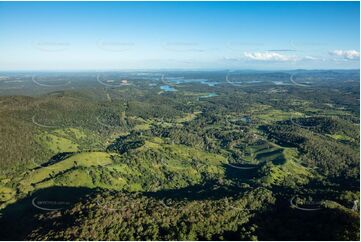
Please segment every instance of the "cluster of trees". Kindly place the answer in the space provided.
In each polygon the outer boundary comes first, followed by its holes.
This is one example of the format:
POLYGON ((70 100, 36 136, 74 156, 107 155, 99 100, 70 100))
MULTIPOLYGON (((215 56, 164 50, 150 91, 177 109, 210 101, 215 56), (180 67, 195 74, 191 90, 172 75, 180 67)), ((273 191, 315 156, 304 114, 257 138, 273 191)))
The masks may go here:
POLYGON ((274 204, 275 199, 270 191, 261 188, 233 197, 228 197, 216 200, 205 200, 183 201, 170 200, 166 201, 162 199, 149 197, 139 194, 117 193, 113 194, 106 192, 84 202, 77 204, 67 211, 50 213, 45 216, 39 216, 37 229, 28 234, 26 239, 35 240, 158 240, 201 240, 238 239, 242 238, 242 225, 246 224, 256 211, 265 211, 274 204))
POLYGON ((282 146, 296 147, 300 152, 301 156, 300 160, 310 167, 317 168, 319 172, 327 177, 341 177, 345 179, 349 179, 355 182, 359 181, 359 149, 355 144, 360 143, 357 141, 350 144, 340 142, 330 137, 326 136, 326 134, 338 133, 351 135, 358 140, 357 136, 358 132, 354 127, 348 124, 344 124, 342 120, 337 121, 324 118, 312 118, 309 120, 302 119, 294 121, 279 122, 278 124, 266 126, 262 126, 261 128, 269 137, 282 146), (294 125, 294 122, 300 122, 300 124, 305 126, 294 125), (348 130, 351 126, 352 130, 348 130))
POLYGON ((144 139, 141 138, 137 132, 132 132, 132 133, 126 136, 121 136, 115 140, 112 144, 107 147, 107 151, 113 152, 117 152, 121 154, 123 154, 132 149, 135 149, 140 147, 144 145, 144 139))
MULTIPOLYGON (((15 239, 66 240, 76 239, 91 240, 260 240, 300 240, 307 239, 354 240, 359 238, 358 221, 359 213, 340 206, 329 207, 324 210, 306 215, 289 207, 288 199, 292 189, 300 189, 306 186, 313 192, 320 192, 326 186, 352 190, 337 201, 351 206, 353 201, 358 201, 359 179, 359 130, 355 123, 359 122, 358 84, 343 85, 333 79, 342 76, 341 81, 355 78, 354 74, 327 73, 307 73, 312 77, 299 75, 298 81, 320 80, 316 87, 300 88, 290 85, 275 86, 272 81, 289 81, 289 73, 233 73, 228 79, 237 85, 222 84, 223 73, 209 73, 208 79, 222 83, 212 87, 202 84, 183 84, 179 86, 179 91, 159 94, 159 87, 149 87, 147 82, 137 80, 123 88, 99 88, 88 84, 76 83, 78 90, 57 92, 37 97, 1 97, 0 118, 0 171, 11 170, 13 175, 6 174, 2 178, 14 177, 26 168, 25 164, 33 159, 44 162, 43 167, 60 161, 71 155, 66 153, 52 154, 42 143, 50 143, 50 140, 35 139, 40 132, 51 133, 57 128, 63 129, 55 135, 75 142, 80 151, 106 151, 112 154, 112 166, 73 167, 44 179, 68 185, 67 180, 71 173, 90 177, 92 181, 84 184, 93 187, 105 187, 118 192, 100 191, 96 197, 90 197, 66 210, 47 213, 30 214, 23 222, 1 220, 0 237, 19 236, 15 239), (310 168, 310 174, 316 174, 314 180, 297 183, 298 176, 285 176, 284 182, 270 185, 260 179, 287 170, 277 169, 289 158, 282 154, 282 162, 267 160, 252 170, 242 170, 227 166, 224 161, 240 164, 243 156, 251 156, 250 146, 269 150, 268 142, 272 141, 284 147, 267 152, 274 157, 286 147, 295 147, 297 159, 310 168), (312 109, 327 114, 340 114, 336 117, 318 116, 275 122, 273 117, 267 118, 274 108, 276 111, 310 113, 312 109), (217 185, 228 192, 222 193, 210 186, 197 186, 210 181, 217 181, 217 185), (219 96, 199 99, 199 95, 215 91, 219 96), (63 128, 74 127, 81 130, 80 138, 74 133, 63 128), (144 124, 150 125, 148 130, 134 131, 134 127, 144 124), (163 194, 167 192, 178 195, 178 199, 167 199, 163 194), (321 78, 323 74, 332 80, 329 86, 322 82, 321 78), (31 121, 35 113, 37 123, 50 127, 44 128, 31 121), (180 118, 195 113, 187 122, 180 118), (148 193, 123 193, 127 191, 147 191, 148 193), (236 88, 239 82, 247 83, 243 88, 236 88), (264 142, 258 139, 266 135, 268 140, 264 142), (191 188, 197 191, 192 193, 183 191, 191 188), (25 228, 22 233, 14 227, 25 228)), ((196 72, 183 74, 191 78, 199 78, 204 74, 196 72)), ((20 192, 18 184, 10 184, 20 192)), ((262 159, 255 154, 254 159, 262 159)))
POLYGON ((31 123, 30 115, 25 115, 29 107, 29 103, 33 102, 33 98, 23 97, 1 97, 0 118, 0 132, 1 136, 0 143, 0 171, 6 173, 10 172, 14 173, 23 171, 27 165, 31 164, 31 160, 44 160, 50 154, 38 144, 34 138, 39 130, 31 123))

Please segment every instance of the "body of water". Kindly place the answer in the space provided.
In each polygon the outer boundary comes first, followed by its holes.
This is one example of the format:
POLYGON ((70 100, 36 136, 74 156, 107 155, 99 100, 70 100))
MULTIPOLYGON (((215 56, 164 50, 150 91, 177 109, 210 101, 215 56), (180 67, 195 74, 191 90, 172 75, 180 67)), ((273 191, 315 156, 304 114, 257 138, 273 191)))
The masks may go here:
POLYGON ((204 84, 210 86, 214 86, 219 83, 215 82, 211 82, 207 80, 209 79, 192 79, 176 78, 169 78, 168 80, 173 83, 177 84, 190 83, 194 82, 204 84))
POLYGON ((172 92, 173 91, 177 91, 175 88, 168 85, 162 85, 161 87, 160 85, 160 89, 164 90, 165 91, 171 91, 172 92))

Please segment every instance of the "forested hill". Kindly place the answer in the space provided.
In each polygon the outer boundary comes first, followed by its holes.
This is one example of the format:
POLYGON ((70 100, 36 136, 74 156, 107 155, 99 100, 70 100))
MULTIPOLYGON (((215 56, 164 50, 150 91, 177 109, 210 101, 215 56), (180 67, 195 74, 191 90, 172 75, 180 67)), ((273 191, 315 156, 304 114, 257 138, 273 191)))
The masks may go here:
POLYGON ((360 153, 359 112, 359 71, 298 71, 288 72, 217 71, 211 72, 106 72, 95 78, 95 73, 43 73, 34 81, 27 75, 19 73, 3 73, 0 88, 0 238, 11 240, 359 240, 360 153))

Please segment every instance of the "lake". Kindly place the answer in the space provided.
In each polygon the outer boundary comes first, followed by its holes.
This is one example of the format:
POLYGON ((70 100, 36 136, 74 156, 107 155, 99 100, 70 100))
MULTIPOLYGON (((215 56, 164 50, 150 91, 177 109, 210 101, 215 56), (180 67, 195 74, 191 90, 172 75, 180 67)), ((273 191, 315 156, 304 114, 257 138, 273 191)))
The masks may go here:
POLYGON ((203 84, 210 86, 214 86, 219 83, 217 82, 211 82, 207 80, 209 79, 185 79, 181 77, 177 78, 169 78, 168 80, 173 83, 177 84, 190 83, 195 82, 203 84))
POLYGON ((178 91, 176 89, 168 85, 163 85, 159 87, 161 88, 160 89, 164 90, 165 91, 172 91, 170 92, 174 91, 178 91))

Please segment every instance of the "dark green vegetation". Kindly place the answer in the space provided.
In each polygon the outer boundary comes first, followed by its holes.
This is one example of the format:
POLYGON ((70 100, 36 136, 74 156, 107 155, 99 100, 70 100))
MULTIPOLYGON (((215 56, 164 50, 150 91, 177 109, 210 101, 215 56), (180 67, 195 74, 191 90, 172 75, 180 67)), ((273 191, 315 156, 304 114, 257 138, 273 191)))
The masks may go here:
POLYGON ((63 74, 45 73, 2 73, 0 83, 0 204, 1 208, 0 239, 37 240, 312 240, 359 240, 359 234, 359 79, 359 71, 298 71, 293 73, 279 72, 230 72, 108 73, 67 73, 63 74), (177 91, 160 90, 165 85, 172 87, 177 91), (14 79, 22 82, 5 82, 14 79))

